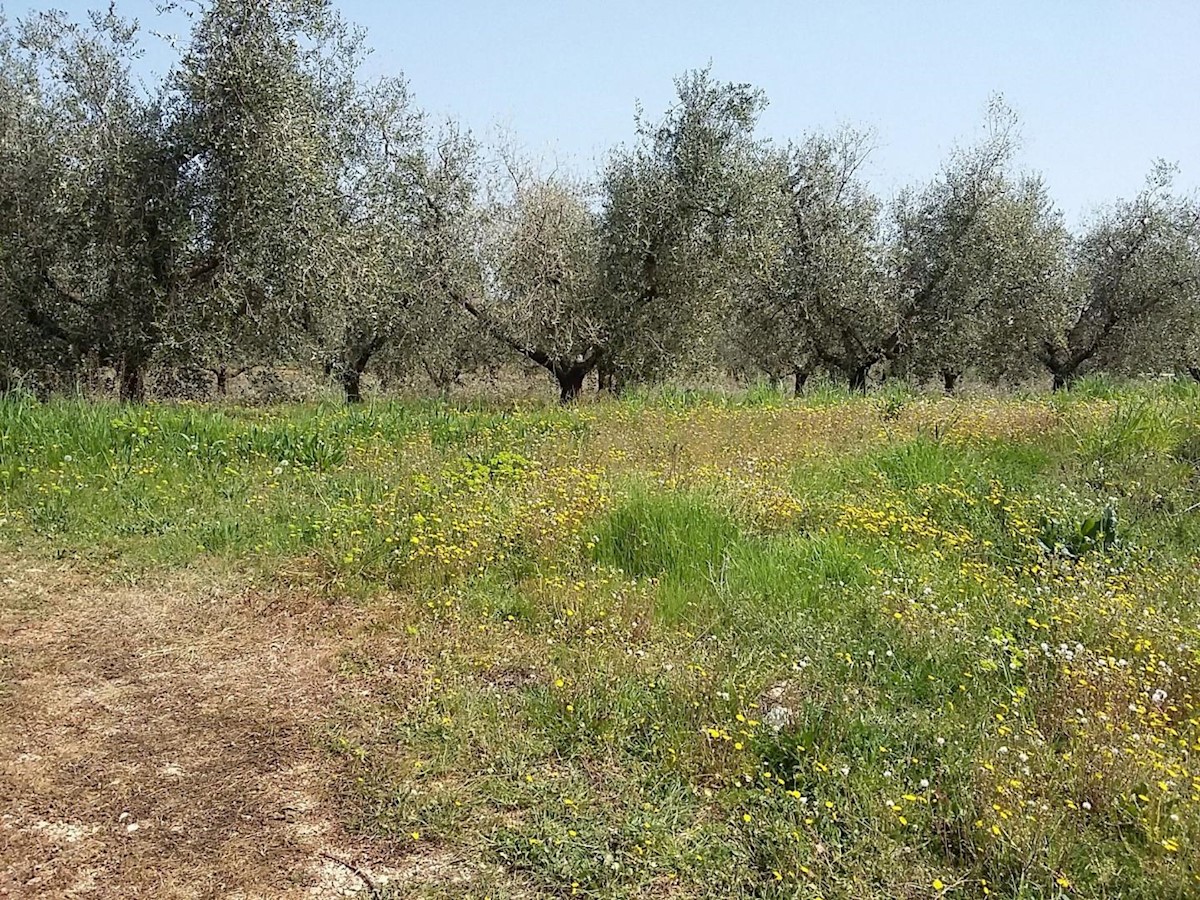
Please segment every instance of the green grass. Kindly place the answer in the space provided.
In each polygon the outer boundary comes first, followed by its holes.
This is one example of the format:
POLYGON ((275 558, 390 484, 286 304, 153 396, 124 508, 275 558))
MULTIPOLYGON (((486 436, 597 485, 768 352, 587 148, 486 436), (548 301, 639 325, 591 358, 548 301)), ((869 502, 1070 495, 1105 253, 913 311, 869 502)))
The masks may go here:
POLYGON ((731 519, 703 499, 678 494, 656 495, 639 494, 628 499, 604 518, 597 526, 596 558, 600 562, 618 567, 631 576, 704 581, 718 579, 731 546, 738 537, 737 528, 731 519))
POLYGON ((1087 382, 1065 396, 943 400, 894 388, 866 399, 825 391, 797 401, 762 388, 745 397, 665 390, 575 409, 395 404, 255 410, 0 401, 0 544, 8 553, 77 558, 124 578, 173 567, 248 567, 257 578, 286 577, 363 605, 365 625, 340 637, 339 700, 321 738, 351 830, 480 861, 466 882, 429 889, 428 896, 634 898, 1051 897, 1187 898, 1200 891, 1200 719, 1193 687, 1200 674, 1200 393, 1188 386, 1087 382))

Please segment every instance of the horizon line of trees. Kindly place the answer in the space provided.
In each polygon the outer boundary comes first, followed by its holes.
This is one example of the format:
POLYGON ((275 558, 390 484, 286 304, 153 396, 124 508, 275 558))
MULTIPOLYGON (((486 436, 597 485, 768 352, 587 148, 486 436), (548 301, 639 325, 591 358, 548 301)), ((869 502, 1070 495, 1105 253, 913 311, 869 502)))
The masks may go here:
POLYGON ((433 127, 402 78, 364 79, 365 38, 325 0, 193 0, 173 6, 192 26, 166 77, 148 86, 136 77, 141 32, 110 7, 79 22, 49 11, 9 24, 0 10, 0 388, 31 378, 52 386, 91 366, 112 366, 122 400, 142 400, 151 367, 205 367, 221 392, 232 375, 252 365, 305 365, 339 381, 348 402, 361 400, 364 373, 393 377, 420 371, 439 387, 513 357, 544 369, 569 402, 593 374, 601 391, 714 368, 790 380, 798 393, 817 371, 864 391, 873 373, 942 383, 949 393, 966 374, 996 384, 1045 376, 1057 390, 1087 371, 1176 371, 1200 379, 1200 201, 1173 189, 1174 167, 1156 162, 1137 196, 1114 203, 1079 233, 1069 231, 1039 175, 1017 169, 1018 122, 999 97, 991 102, 978 139, 955 150, 932 178, 885 203, 861 175, 872 146, 870 133, 847 128, 779 146, 755 130, 767 98, 751 85, 719 82, 704 68, 677 78, 675 103, 658 119, 637 112, 631 142, 614 148, 592 180, 536 165, 506 139, 486 147, 454 123, 433 127))

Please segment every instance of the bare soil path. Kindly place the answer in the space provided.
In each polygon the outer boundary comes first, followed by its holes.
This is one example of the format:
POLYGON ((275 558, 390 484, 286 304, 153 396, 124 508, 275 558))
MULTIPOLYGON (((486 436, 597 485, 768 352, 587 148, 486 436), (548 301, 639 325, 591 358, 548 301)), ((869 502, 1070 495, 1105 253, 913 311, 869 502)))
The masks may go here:
POLYGON ((337 691, 333 665, 338 616, 354 615, 292 593, 271 597, 208 583, 185 573, 152 588, 105 585, 69 567, 0 557, 0 898, 244 898, 372 896, 361 879, 342 860, 380 882, 403 872, 383 865, 388 849, 352 840, 337 826, 330 802, 330 779, 313 739, 337 691))

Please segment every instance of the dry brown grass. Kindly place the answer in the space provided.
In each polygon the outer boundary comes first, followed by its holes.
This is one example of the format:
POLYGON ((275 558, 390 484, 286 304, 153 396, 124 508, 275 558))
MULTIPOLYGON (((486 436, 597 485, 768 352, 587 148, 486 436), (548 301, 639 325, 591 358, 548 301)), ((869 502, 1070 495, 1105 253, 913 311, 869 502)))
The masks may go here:
POLYGON ((336 825, 328 776, 313 738, 337 689, 333 673, 334 637, 354 612, 292 593, 270 597, 184 575, 154 587, 102 586, 78 571, 9 559, 0 562, 0 897, 341 897, 363 892, 364 884, 341 859, 382 880, 411 872, 420 861, 388 859, 388 848, 355 841, 336 825))

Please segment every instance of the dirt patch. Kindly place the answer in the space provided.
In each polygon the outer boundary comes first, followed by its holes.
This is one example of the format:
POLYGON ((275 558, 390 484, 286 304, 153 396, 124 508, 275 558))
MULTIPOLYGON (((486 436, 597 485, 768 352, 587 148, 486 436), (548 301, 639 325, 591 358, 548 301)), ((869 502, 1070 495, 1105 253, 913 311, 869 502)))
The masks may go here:
POLYGON ((293 593, 270 597, 184 575, 152 588, 103 586, 76 570, 0 559, 0 897, 242 898, 370 896, 354 867, 379 883, 413 866, 413 860, 391 859, 393 848, 353 840, 339 827, 330 803, 330 773, 314 740, 338 690, 332 662, 348 611, 293 593))

